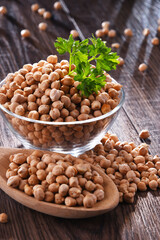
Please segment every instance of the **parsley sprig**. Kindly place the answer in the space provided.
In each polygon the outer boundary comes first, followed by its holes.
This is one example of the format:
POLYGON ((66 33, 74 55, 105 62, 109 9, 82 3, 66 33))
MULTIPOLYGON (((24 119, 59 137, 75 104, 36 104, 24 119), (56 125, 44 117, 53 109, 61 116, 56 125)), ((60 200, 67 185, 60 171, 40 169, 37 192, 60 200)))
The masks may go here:
POLYGON ((74 76, 74 80, 81 82, 77 88, 82 91, 80 92, 87 97, 94 92, 97 93, 105 85, 106 81, 105 82, 106 76, 104 75, 104 71, 109 71, 116 68, 117 64, 119 63, 118 58, 119 57, 116 52, 111 52, 111 48, 108 48, 105 41, 103 41, 99 38, 96 39, 93 35, 92 38, 81 41, 77 40, 76 42, 73 38, 71 34, 68 39, 68 40, 60 37, 59 36, 54 44, 57 51, 61 54, 69 53, 69 75, 74 76), (76 68, 71 72, 71 64, 75 64, 76 68), (95 68, 92 67, 91 64, 94 60, 95 68))

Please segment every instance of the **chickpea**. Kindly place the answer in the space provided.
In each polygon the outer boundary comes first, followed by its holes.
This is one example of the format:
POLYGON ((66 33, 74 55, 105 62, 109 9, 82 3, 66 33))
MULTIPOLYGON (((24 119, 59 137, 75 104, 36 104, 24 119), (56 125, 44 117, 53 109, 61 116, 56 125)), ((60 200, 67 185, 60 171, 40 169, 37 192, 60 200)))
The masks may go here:
POLYGON ((25 154, 21 153, 16 153, 18 154, 14 154, 13 157, 12 161, 17 164, 24 164, 22 163, 26 162, 27 156, 25 154))
POLYGON ((118 43, 113 43, 112 42, 111 47, 114 48, 118 49, 120 46, 120 44, 118 43))
POLYGON ((59 183, 53 183, 49 185, 48 188, 49 191, 55 193, 57 193, 59 189, 59 183))
POLYGON ((75 198, 79 197, 81 193, 81 190, 80 189, 76 187, 73 187, 69 189, 69 196, 75 198))
POLYGON ((134 193, 130 193, 132 192, 128 193, 125 193, 124 196, 124 200, 129 203, 133 203, 134 201, 134 193))
POLYGON ((32 187, 27 184, 24 186, 24 191, 27 195, 32 196, 33 192, 33 191, 32 187))
POLYGON ((67 108, 71 105, 71 101, 69 97, 63 95, 61 98, 61 102, 64 104, 65 108, 67 108))
POLYGON ((78 178, 76 177, 73 177, 69 178, 69 186, 72 187, 78 187, 79 183, 78 178))
POLYGON ((39 119, 39 113, 35 110, 31 111, 30 111, 28 115, 28 119, 29 118, 37 120, 39 119))
POLYGON ((15 109, 15 113, 21 116, 24 116, 25 114, 25 110, 23 106, 22 105, 18 105, 15 109))
POLYGON ((45 11, 43 14, 43 18, 46 19, 50 19, 52 16, 50 12, 49 11, 45 11))
POLYGON ((85 189, 90 192, 94 191, 95 187, 95 184, 91 181, 87 181, 85 185, 85 189))
POLYGON ((155 38, 153 38, 151 42, 152 42, 152 44, 156 46, 159 45, 159 40, 156 36, 155 38))
POLYGON ((12 176, 8 178, 7 183, 8 186, 15 188, 19 186, 20 180, 19 176, 12 176))
POLYGON ((78 116, 78 120, 81 121, 86 120, 90 117, 89 116, 88 114, 83 114, 85 113, 81 114, 78 116))
POLYGON ((85 187, 86 182, 87 184, 87 179, 82 177, 78 179, 79 183, 79 184, 82 188, 85 187))
POLYGON ((131 29, 129 28, 128 28, 124 30, 124 35, 128 37, 132 37, 133 35, 133 33, 131 29))
POLYGON ((65 200, 65 205, 69 207, 71 207, 76 206, 77 202, 76 199, 75 199, 71 197, 66 197, 65 200))
POLYGON ((104 33, 102 29, 98 29, 95 33, 96 37, 100 38, 105 35, 104 34, 104 33))
POLYGON ((93 180, 95 184, 97 183, 101 185, 103 185, 103 177, 99 176, 95 176, 94 175, 93 180))
POLYGON ((119 64, 117 65, 122 66, 124 65, 124 59, 121 57, 120 56, 117 60, 119 61, 119 64))
POLYGON ((101 24, 103 29, 109 29, 110 23, 109 21, 103 21, 105 22, 101 22, 103 23, 101 24))
POLYGON ((88 208, 92 208, 93 207, 95 203, 95 198, 94 200, 93 194, 87 194, 83 199, 83 203, 84 207, 88 208))
POLYGON ((64 202, 64 198, 61 194, 57 193, 56 195, 55 193, 55 203, 58 204, 62 204, 64 202))
POLYGON ((7 8, 4 6, 0 6, 0 13, 1 15, 5 15, 7 12, 7 8))
POLYGON ((21 31, 21 36, 24 38, 30 37, 31 35, 30 31, 27 29, 25 29, 21 31))
POLYGON ((123 175, 127 174, 127 173, 130 169, 131 168, 127 165, 129 164, 124 163, 123 164, 119 164, 119 172, 123 174, 123 175))
POLYGON ((19 190, 24 191, 24 187, 27 183, 28 182, 27 179, 21 179, 19 185, 19 190))
POLYGON ((13 162, 12 161, 9 165, 9 167, 11 170, 18 169, 18 165, 13 162))
POLYGON ((134 162, 137 164, 141 163, 145 164, 145 157, 140 155, 134 158, 134 162))
POLYGON ((39 15, 43 15, 45 11, 45 8, 39 8, 38 11, 39 15))
POLYGON ((76 167, 79 173, 82 174, 83 174, 89 170, 89 165, 88 164, 84 164, 80 163, 81 164, 76 165, 76 167))
POLYGON ((1 93, 0 94, 0 104, 5 104, 7 101, 7 96, 5 94, 1 93))
POLYGON ((45 197, 45 195, 44 191, 41 187, 37 187, 33 192, 35 198, 40 201, 43 201, 45 197))
POLYGON ((139 181, 137 185, 138 189, 138 190, 142 191, 146 191, 147 189, 147 187, 145 183, 141 181, 140 182, 139 181))
POLYGON ((50 97, 53 102, 59 100, 59 99, 61 96, 61 91, 56 89, 52 89, 50 93, 50 97))
POLYGON ((100 189, 96 189, 98 190, 94 191, 94 195, 97 197, 97 201, 100 201, 104 199, 104 191, 100 189))
POLYGON ((116 31, 112 29, 108 31, 108 37, 112 38, 116 36, 116 31))
POLYGON ((93 101, 91 105, 91 108, 94 110, 99 110, 101 107, 101 103, 98 101, 93 101))
MULTIPOLYGON (((1 213, 0 216, 0 223, 7 223, 8 221, 8 215, 5 213, 1 213)), ((0 14, 1 12, 1 7, 0 9, 0 14)))
POLYGON ((145 63, 141 63, 143 64, 140 64, 138 68, 140 72, 143 72, 147 69, 147 65, 145 63))
POLYGON ((68 178, 64 175, 60 175, 62 176, 57 176, 56 178, 56 182, 60 184, 64 184, 62 183, 67 184, 68 184, 68 178))
POLYGON ((74 30, 71 30, 70 33, 73 37, 73 38, 77 38, 79 35, 78 31, 74 30))
POLYGON ((46 177, 46 173, 44 169, 39 169, 36 173, 38 179, 42 181, 43 179, 44 181, 46 177))
POLYGON ((61 3, 58 1, 54 3, 53 8, 56 10, 61 10, 62 8, 61 3))
POLYGON ((111 166, 111 161, 108 159, 103 159, 100 161, 100 165, 101 167, 106 169, 111 166))
POLYGON ((147 28, 146 27, 143 31, 143 35, 146 37, 150 34, 150 30, 147 28))
POLYGON ((149 182, 149 186, 151 190, 157 190, 158 184, 156 180, 152 180, 149 182))
POLYGON ((28 179, 28 184, 33 186, 39 183, 39 181, 36 175, 35 174, 31 174, 29 178, 28 179))
POLYGON ((71 97, 71 101, 76 104, 79 104, 81 102, 81 98, 79 94, 77 93, 76 93, 71 97))
POLYGON ((149 137, 150 135, 148 130, 143 130, 139 133, 139 137, 143 139, 145 139, 149 137))
POLYGON ((37 12, 39 8, 39 4, 36 3, 31 5, 31 9, 33 12, 37 12))
POLYGON ((64 169, 61 165, 57 165, 53 168, 52 173, 56 176, 58 176, 64 174, 64 169))
POLYGON ((50 191, 46 191, 45 194, 44 201, 49 202, 53 202, 54 200, 54 194, 51 192, 50 191))
POLYGON ((61 196, 63 196, 63 197, 67 195, 69 190, 69 186, 66 184, 61 184, 58 191, 61 196))
POLYGON ((18 171, 18 175, 22 178, 27 178, 28 174, 28 169, 25 167, 23 167, 21 166, 18 171))
POLYGON ((42 22, 43 23, 39 23, 38 27, 41 31, 45 31, 46 30, 48 25, 46 23, 42 22))

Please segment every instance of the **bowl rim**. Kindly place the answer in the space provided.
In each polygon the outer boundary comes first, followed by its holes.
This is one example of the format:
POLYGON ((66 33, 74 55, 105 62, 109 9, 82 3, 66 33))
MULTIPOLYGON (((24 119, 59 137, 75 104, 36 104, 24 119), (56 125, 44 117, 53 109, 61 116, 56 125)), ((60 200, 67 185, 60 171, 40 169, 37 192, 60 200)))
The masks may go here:
MULTIPOLYGON (((0 104, 0 109, 1 109, 5 112, 11 116, 15 117, 21 120, 25 120, 25 121, 34 123, 41 124, 57 126, 57 125, 59 126, 74 125, 90 123, 97 121, 102 120, 108 117, 109 117, 118 111, 122 106, 124 102, 125 98, 125 93, 123 87, 122 87, 120 91, 121 95, 120 103, 112 110, 109 112, 98 117, 96 117, 89 119, 80 121, 66 122, 56 122, 36 120, 29 118, 18 115, 8 110, 0 104)), ((0 82, 0 87, 4 84, 5 80, 5 79, 0 82)), ((112 80, 112 82, 118 83, 115 79, 111 78, 112 80)))

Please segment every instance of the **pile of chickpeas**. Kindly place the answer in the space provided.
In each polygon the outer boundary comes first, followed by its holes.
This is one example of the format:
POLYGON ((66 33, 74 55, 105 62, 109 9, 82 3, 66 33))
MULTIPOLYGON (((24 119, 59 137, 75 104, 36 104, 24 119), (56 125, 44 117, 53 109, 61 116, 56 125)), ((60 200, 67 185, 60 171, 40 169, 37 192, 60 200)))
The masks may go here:
MULTIPOLYGON (((58 126, 58 122, 71 122, 85 120, 101 116, 115 108, 119 104, 120 100, 119 94, 120 94, 121 85, 117 83, 112 82, 110 75, 106 74, 106 83, 103 89, 96 94, 94 93, 87 97, 81 95, 81 92, 76 88, 80 83, 68 75, 69 67, 69 61, 63 60, 59 63, 56 55, 49 55, 46 61, 42 60, 37 63, 24 65, 23 68, 16 72, 8 74, 5 80, 5 84, 0 89, 0 102, 5 108, 14 113, 31 119, 52 122, 57 122, 57 127, 50 125, 34 123, 16 118, 7 114, 6 116, 9 120, 12 126, 23 136, 35 146, 40 147, 47 148, 56 144, 60 144, 68 142, 73 142, 78 143, 85 140, 87 141, 91 136, 95 135, 95 131, 101 131, 109 119, 86 124, 86 126, 76 125, 58 126)), ((75 66, 71 65, 72 71, 75 66)))
POLYGON ((132 142, 120 142, 115 134, 107 134, 102 140, 102 144, 98 144, 94 149, 87 152, 79 156, 79 157, 100 168, 113 180, 117 187, 119 191, 120 202, 124 201, 129 203, 133 203, 135 194, 137 190, 142 191, 146 191, 148 187, 152 190, 157 190, 158 187, 160 187, 160 157, 157 155, 153 156, 149 154, 148 150, 148 146, 145 142, 137 146, 132 142))
POLYGON ((7 181, 7 185, 25 192, 28 196, 34 196, 37 200, 49 202, 59 204, 64 204, 69 207, 79 206, 83 206, 87 208, 93 207, 97 201, 102 201, 105 195, 103 185, 103 178, 98 172, 93 169, 90 164, 79 158, 76 158, 70 155, 64 155, 56 153, 44 153, 36 149, 31 155, 27 155, 23 153, 18 153, 10 156, 9 159, 10 161, 9 168, 6 173, 7 181))
MULTIPOLYGON (((106 84, 103 89, 96 94, 94 93, 88 97, 82 96, 80 91, 76 87, 81 83, 73 80, 75 79, 68 75, 69 67, 69 63, 67 60, 63 60, 59 63, 56 55, 49 55, 46 61, 42 60, 37 63, 24 65, 23 68, 16 72, 8 74, 5 80, 5 84, 0 89, 0 104, 16 114, 37 120, 63 122, 63 121, 68 122, 85 120, 100 116, 110 111, 118 105, 120 100, 119 97, 119 92, 121 88, 121 85, 117 83, 113 83, 111 77, 106 73, 106 84)), ((71 65, 72 71, 76 66, 71 65)))

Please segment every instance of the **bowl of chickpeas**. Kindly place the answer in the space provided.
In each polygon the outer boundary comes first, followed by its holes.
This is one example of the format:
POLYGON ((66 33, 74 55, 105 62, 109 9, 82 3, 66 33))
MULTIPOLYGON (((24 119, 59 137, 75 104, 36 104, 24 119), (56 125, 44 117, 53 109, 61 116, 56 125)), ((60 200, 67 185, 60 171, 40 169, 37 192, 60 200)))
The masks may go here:
MULTIPOLYGON (((124 102, 125 96, 122 86, 118 83, 108 74, 106 74, 106 85, 97 93, 93 93, 88 97, 82 96, 80 91, 77 88, 80 82, 74 80, 74 78, 68 75, 69 62, 66 59, 59 62, 56 55, 50 55, 46 61, 42 60, 37 63, 25 65, 15 73, 9 73, 5 79, 0 84, 0 112, 5 122, 9 128, 21 142, 25 148, 31 148, 47 150, 63 153, 68 153, 76 156, 94 147, 103 137, 109 129, 115 120, 124 102)), ((74 64, 71 69, 74 69, 74 64)))

